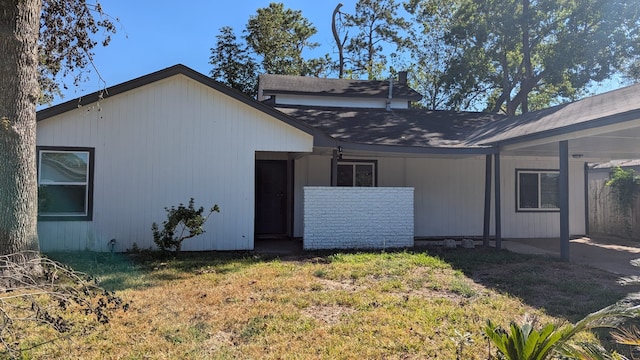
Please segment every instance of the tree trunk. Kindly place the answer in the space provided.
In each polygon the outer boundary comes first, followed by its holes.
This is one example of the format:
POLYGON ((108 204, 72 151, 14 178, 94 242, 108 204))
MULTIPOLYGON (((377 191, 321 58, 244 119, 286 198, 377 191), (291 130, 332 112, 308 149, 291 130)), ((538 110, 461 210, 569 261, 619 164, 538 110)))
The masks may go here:
MULTIPOLYGON (((333 12, 332 19, 332 32, 338 49, 339 57, 339 69, 338 78, 342 80, 344 73, 344 59, 343 44, 340 40, 336 26, 336 17, 340 9, 344 5, 340 2, 336 7, 333 12)), ((346 41, 346 36, 345 39, 346 41)))
MULTIPOLYGON (((529 0, 522 0, 522 8, 523 6, 522 15, 522 43, 524 74, 523 83, 529 83, 531 80, 532 82, 533 74, 531 59, 531 50, 530 43, 529 24, 530 20, 529 9, 529 0)), ((528 95, 522 98, 521 107, 522 114, 529 112, 528 99, 528 95)))
POLYGON ((0 255, 10 254, 26 250, 38 250, 37 224, 36 135, 36 105, 39 93, 37 77, 39 28, 40 22, 41 0, 0 0, 0 227, 0 255))

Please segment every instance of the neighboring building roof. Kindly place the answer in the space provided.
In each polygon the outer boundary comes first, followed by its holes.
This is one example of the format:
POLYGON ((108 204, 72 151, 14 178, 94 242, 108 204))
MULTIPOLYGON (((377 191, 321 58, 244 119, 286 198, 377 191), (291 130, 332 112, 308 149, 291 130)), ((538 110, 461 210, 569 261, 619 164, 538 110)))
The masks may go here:
POLYGON ((204 85, 216 90, 260 111, 280 120, 296 128, 309 134, 313 135, 314 129, 308 125, 296 119, 290 117, 276 110, 270 106, 255 100, 238 91, 224 85, 192 69, 181 64, 178 64, 158 71, 111 87, 41 110, 37 112, 37 121, 41 121, 63 113, 101 100, 104 98, 110 97, 156 82, 177 75, 183 75, 204 85))
POLYGON ((472 143, 488 145, 498 143, 512 143, 561 134, 583 129, 640 118, 640 103, 637 98, 640 93, 640 83, 631 86, 611 91, 569 103, 504 119, 499 122, 489 124, 469 139, 472 143))
MULTIPOLYGON (((298 95, 321 96, 357 97, 380 98, 387 98, 389 95, 389 81, 336 79, 319 78, 300 76, 265 74, 259 75, 259 91, 261 96, 268 96, 282 94, 293 94, 298 95)), ((392 97, 395 99, 405 99, 409 101, 418 101, 422 99, 422 95, 410 88, 407 84, 393 81, 392 90, 392 97)))
POLYGON ((613 168, 618 166, 624 168, 636 167, 640 167, 640 160, 614 160, 602 163, 591 164, 588 168, 595 170, 604 170, 609 171, 613 168))
POLYGON ((504 118, 506 116, 490 113, 443 111, 431 111, 419 109, 399 109, 388 111, 384 109, 345 108, 329 107, 288 106, 279 106, 275 108, 320 130, 337 140, 341 141, 371 145, 386 145, 410 147, 471 148, 482 148, 481 146, 467 143, 467 138, 481 128, 504 118))

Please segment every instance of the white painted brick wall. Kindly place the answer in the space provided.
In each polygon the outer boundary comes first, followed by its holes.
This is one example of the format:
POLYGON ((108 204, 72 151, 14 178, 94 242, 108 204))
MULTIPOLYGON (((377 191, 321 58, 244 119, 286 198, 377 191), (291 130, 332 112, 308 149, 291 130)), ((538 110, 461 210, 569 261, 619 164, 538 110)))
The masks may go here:
POLYGON ((386 248, 409 247, 414 246, 414 188, 410 187, 304 187, 304 236, 303 245, 304 249, 369 248, 386 248))

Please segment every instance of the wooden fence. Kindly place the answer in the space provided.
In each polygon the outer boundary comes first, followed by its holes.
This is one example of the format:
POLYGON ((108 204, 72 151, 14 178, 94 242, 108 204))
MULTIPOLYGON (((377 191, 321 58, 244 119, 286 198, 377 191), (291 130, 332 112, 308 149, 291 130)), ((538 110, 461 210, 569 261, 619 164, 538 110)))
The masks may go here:
POLYGON ((633 208, 630 214, 623 214, 619 209, 611 193, 610 188, 605 185, 606 179, 594 179, 589 181, 588 192, 589 220, 589 234, 594 235, 616 236, 629 239, 640 240, 640 197, 636 198, 633 208))

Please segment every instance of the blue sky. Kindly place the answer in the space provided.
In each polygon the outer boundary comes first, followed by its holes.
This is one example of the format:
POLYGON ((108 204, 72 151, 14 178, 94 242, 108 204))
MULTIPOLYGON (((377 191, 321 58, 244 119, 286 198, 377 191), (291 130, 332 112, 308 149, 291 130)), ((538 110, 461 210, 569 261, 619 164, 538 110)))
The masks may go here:
MULTIPOLYGON (((121 20, 109 46, 96 48, 94 62, 96 69, 89 68, 88 80, 75 87, 71 80, 65 81, 69 89, 63 90, 63 99, 56 98, 53 104, 73 99, 135 78, 179 63, 208 75, 211 69, 209 62, 210 50, 215 44, 219 27, 230 26, 234 28, 236 35, 240 36, 250 16, 255 15, 257 9, 266 7, 275 0, 184 0, 180 2, 164 0, 150 1, 128 0, 102 0, 101 4, 105 12, 111 16, 121 20), (106 83, 100 82, 100 75, 106 83)), ((302 11, 303 16, 313 23, 318 32, 311 40, 322 45, 312 53, 304 55, 320 56, 329 52, 333 59, 338 59, 331 30, 331 18, 334 8, 341 2, 343 12, 354 13, 357 0, 281 0, 287 8, 302 11)), ((614 79, 591 88, 591 92, 598 93, 624 86, 619 78, 614 79)))
MULTIPOLYGON (((101 4, 105 12, 120 20, 117 33, 113 36, 110 45, 105 48, 97 48, 94 62, 107 87, 180 63, 207 75, 211 69, 209 62, 210 50, 215 44, 218 29, 227 25, 233 27, 237 35, 241 34, 250 16, 255 14, 257 9, 266 7, 273 1, 265 0, 185 0, 181 2, 161 0, 157 1, 119 0, 102 0, 101 4)), ((334 1, 312 0, 284 0, 285 7, 295 10, 301 10, 303 15, 317 28, 318 32, 311 40, 321 44, 321 54, 333 52, 333 39, 331 31, 331 14, 339 2, 343 3, 342 11, 354 13, 356 0, 338 0, 334 1)), ((99 90, 104 86, 95 70, 90 69, 89 80, 76 87, 71 81, 67 81, 68 89, 63 92, 64 98, 55 100, 53 104, 72 99, 99 90)))

